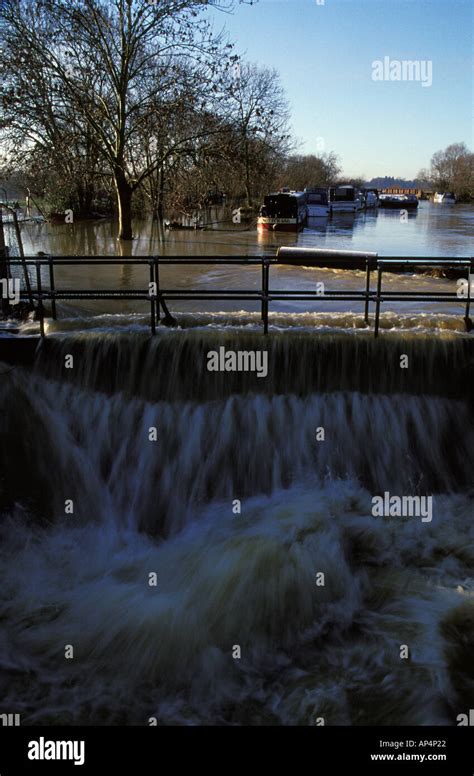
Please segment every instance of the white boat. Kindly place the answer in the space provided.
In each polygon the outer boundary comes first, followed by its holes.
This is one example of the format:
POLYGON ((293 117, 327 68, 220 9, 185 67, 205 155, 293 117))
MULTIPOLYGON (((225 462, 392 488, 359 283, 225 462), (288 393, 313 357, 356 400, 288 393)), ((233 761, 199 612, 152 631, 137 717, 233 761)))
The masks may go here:
POLYGON ((363 207, 362 197, 361 197, 359 192, 351 185, 345 185, 336 187, 330 189, 330 208, 332 213, 342 212, 343 213, 354 213, 363 207))
POLYGON ((307 199, 307 211, 308 217, 323 217, 328 216, 330 212, 329 193, 329 188, 317 187, 315 188, 305 188, 305 191, 307 199))
POLYGON ((451 192, 447 192, 441 193, 436 192, 434 195, 433 202, 441 204, 456 204, 456 199, 455 194, 451 192))
POLYGON ((365 193, 365 208, 376 208, 379 204, 379 197, 377 189, 366 189, 364 193, 365 193))

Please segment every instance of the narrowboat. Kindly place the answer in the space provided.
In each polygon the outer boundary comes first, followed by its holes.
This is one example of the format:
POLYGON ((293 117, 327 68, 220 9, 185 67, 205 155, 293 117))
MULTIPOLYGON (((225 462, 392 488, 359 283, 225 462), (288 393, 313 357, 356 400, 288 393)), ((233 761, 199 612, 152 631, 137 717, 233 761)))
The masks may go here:
POLYGON ((382 194, 379 198, 379 204, 381 208, 403 210, 412 210, 418 208, 418 198, 414 195, 396 195, 382 194))
POLYGON ((257 226, 258 230, 267 231, 298 231, 305 226, 307 219, 307 196, 305 192, 291 191, 281 191, 265 196, 263 204, 260 209, 257 221, 257 226))

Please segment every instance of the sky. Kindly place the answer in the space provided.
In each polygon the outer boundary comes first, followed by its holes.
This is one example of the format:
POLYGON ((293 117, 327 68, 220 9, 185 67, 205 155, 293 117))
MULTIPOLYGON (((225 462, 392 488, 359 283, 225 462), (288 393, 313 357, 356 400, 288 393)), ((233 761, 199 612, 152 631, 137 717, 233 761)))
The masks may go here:
POLYGON ((474 151, 474 104, 473 81, 474 45, 474 0, 259 0, 255 5, 238 5, 232 15, 212 11, 215 29, 225 27, 244 59, 278 70, 290 104, 293 133, 300 142, 299 153, 335 152, 347 177, 369 178, 386 175, 414 178, 421 168, 428 168, 433 153, 454 142, 464 142, 474 151), (374 80, 373 76, 397 75, 397 62, 418 61, 425 85, 419 80, 374 80), (389 70, 376 72, 374 63, 387 57, 389 70))

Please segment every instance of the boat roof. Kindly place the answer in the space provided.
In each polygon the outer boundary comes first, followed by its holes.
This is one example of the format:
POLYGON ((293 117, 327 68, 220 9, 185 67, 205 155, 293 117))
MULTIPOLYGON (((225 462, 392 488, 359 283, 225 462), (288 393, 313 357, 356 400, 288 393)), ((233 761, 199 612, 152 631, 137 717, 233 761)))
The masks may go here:
POLYGON ((301 196, 305 194, 305 192, 301 191, 297 191, 291 190, 293 191, 283 191, 271 192, 267 195, 265 195, 269 197, 284 196, 301 196))

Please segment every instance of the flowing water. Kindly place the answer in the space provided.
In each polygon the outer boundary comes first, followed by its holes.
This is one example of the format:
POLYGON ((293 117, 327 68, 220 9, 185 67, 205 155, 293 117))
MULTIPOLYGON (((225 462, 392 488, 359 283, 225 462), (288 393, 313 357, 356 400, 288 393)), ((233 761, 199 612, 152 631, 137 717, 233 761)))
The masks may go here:
MULTIPOLYGON (((29 369, 0 364, 0 691, 3 711, 21 713, 22 724, 148 724, 152 717, 161 725, 237 724, 317 725, 455 725, 457 714, 468 713, 474 694, 473 466, 473 340, 449 309, 421 316, 410 307, 385 313, 383 334, 377 342, 364 330, 360 315, 336 308, 297 314, 289 307, 275 308, 269 337, 262 337, 257 313, 222 308, 213 312, 187 308, 178 313, 180 329, 148 335, 146 315, 132 304, 121 310, 63 306, 29 369), (269 375, 207 371, 207 353, 223 346, 229 351, 267 350, 269 375), (432 518, 373 515, 373 498, 387 491, 396 496, 432 497, 432 518)), ((90 227, 28 227, 37 251, 106 253, 117 247, 109 224, 90 227)), ((192 253, 256 251, 255 233, 170 235, 161 248, 192 253)), ((472 224, 473 210, 457 210, 458 228, 434 245, 422 229, 411 248, 418 253, 469 255, 463 218, 472 224)), ((243 282, 236 271, 183 268, 175 283, 243 282)), ((292 241, 361 247, 354 224, 349 232, 302 233, 292 241)), ((381 214, 362 217, 363 247, 370 250, 369 230, 400 228, 381 214)), ((313 283, 319 271, 282 269, 278 282, 313 283)), ((362 283, 357 273, 320 273, 336 283, 362 283)), ((81 280, 110 284, 109 272, 86 269, 81 280)), ((119 269, 124 288, 140 280, 133 267, 119 269)), ((143 232, 131 249, 135 253, 154 253, 143 232)), ((63 282, 77 281, 82 270, 68 268, 63 282)), ((452 281, 418 278, 420 283, 449 285, 452 281)), ((389 242, 385 252, 408 253, 389 242)), ((394 276, 390 283, 409 283, 411 278, 394 276)), ((264 250, 274 251, 273 235, 264 250)))
POLYGON ((187 332, 161 332, 152 340, 142 332, 92 331, 51 336, 40 347, 33 370, 5 370, 0 383, 2 502, 0 689, 5 708, 22 713, 22 724, 146 724, 154 716, 160 724, 321 724, 451 724, 472 703, 474 623, 472 464, 474 432, 466 380, 472 379, 473 354, 468 337, 386 336, 377 342, 367 336, 288 330, 265 339, 256 331, 199 327, 187 332), (228 349, 268 348, 269 377, 207 372, 206 353, 222 344, 228 349), (387 490, 394 494, 431 494, 434 500, 431 522, 415 517, 373 517, 372 497, 387 490), (407 354, 411 365, 405 376, 399 366, 400 353, 407 354), (64 370, 67 354, 74 356, 75 369, 64 370), (74 503, 74 514, 64 514, 68 499, 74 503), (68 644, 74 648, 73 660, 64 657, 68 644), (409 658, 401 659, 401 645, 408 645, 409 658), (157 428, 157 441, 150 441, 150 429, 157 428), (322 571, 325 585, 315 584, 322 571))

